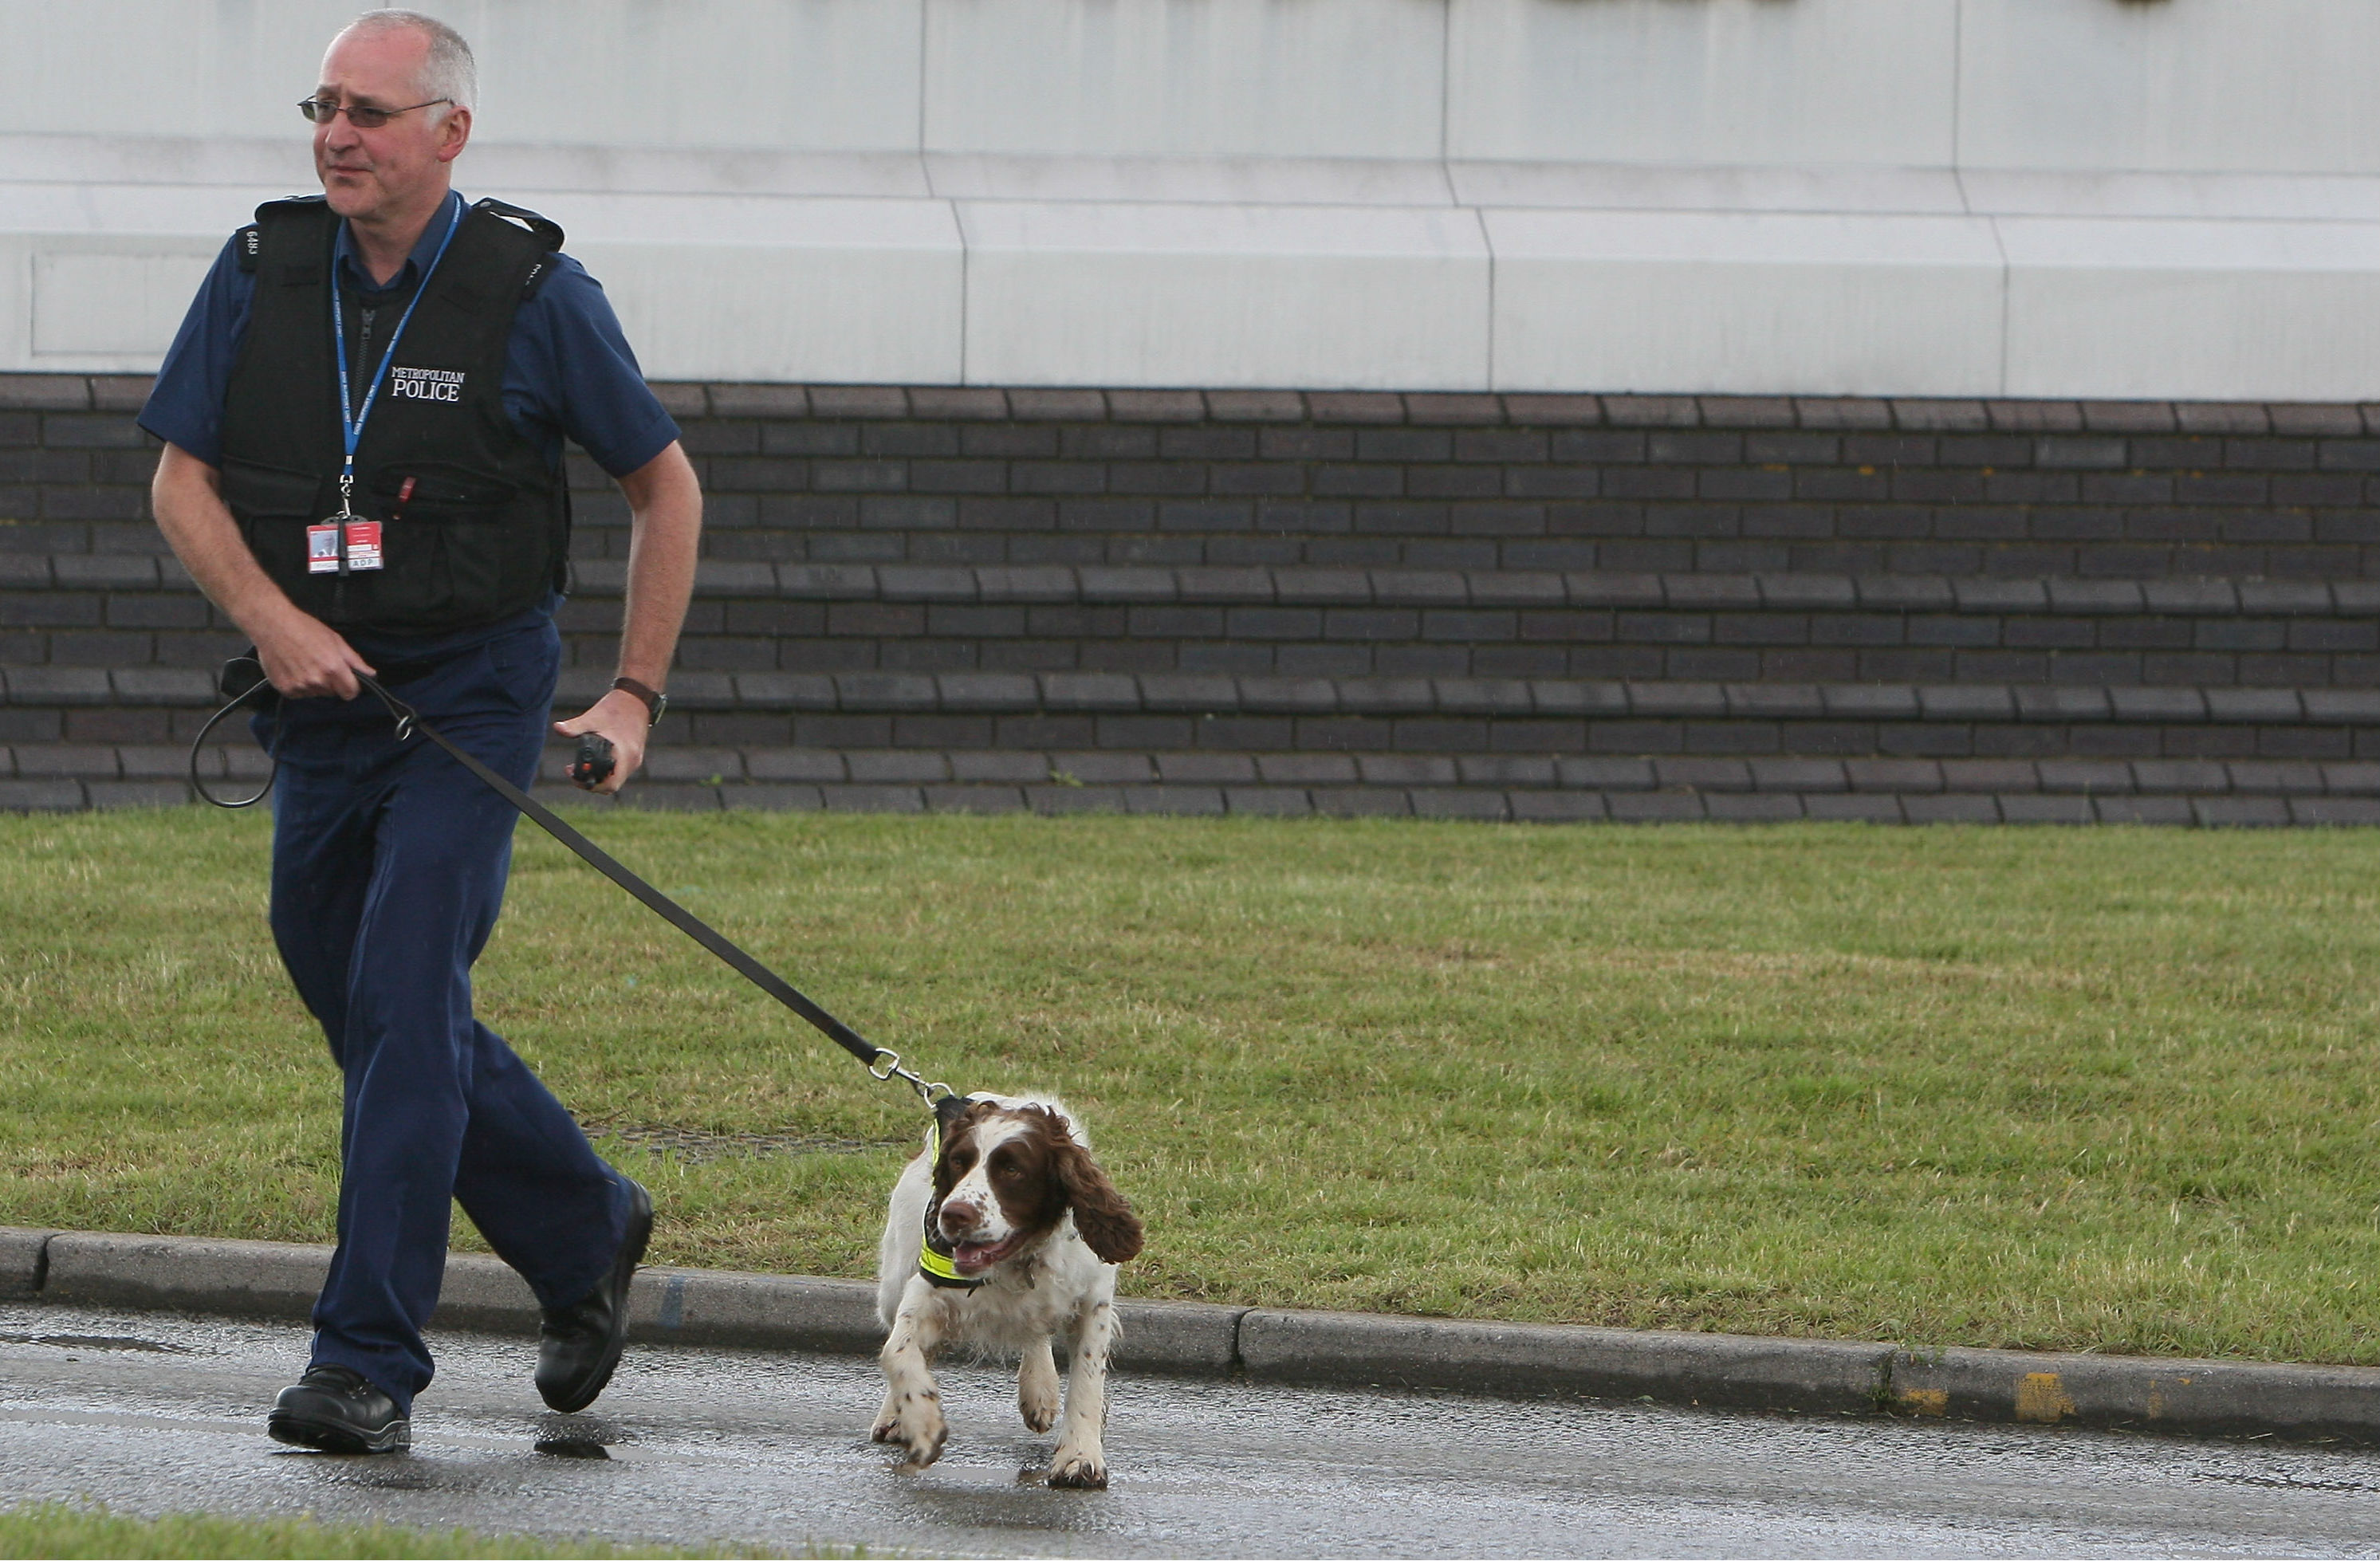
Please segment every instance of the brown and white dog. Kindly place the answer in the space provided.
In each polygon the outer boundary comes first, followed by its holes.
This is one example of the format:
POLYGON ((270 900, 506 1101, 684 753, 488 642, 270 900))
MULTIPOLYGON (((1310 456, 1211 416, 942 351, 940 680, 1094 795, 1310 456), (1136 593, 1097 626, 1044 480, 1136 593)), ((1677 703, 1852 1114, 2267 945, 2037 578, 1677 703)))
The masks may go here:
POLYGON ((1064 1332, 1070 1355, 1062 1432, 1048 1473, 1051 1486, 1102 1490, 1108 1482, 1103 1449, 1106 1367, 1119 1332, 1113 1301, 1117 1265, 1139 1253, 1144 1237, 1140 1223, 1092 1158, 1088 1140, 1072 1111, 1053 1098, 978 1095, 948 1127, 906 1166, 892 1192, 879 1256, 879 1313, 889 1333, 880 1358, 889 1387, 871 1435, 906 1449, 910 1468, 930 1465, 942 1451, 949 1431, 929 1364, 936 1349, 948 1342, 989 1354, 1019 1354, 1018 1407, 1026 1427, 1041 1433, 1059 1422, 1061 1405, 1051 1336, 1064 1332), (929 1218, 958 1284, 936 1282, 919 1269, 929 1218))

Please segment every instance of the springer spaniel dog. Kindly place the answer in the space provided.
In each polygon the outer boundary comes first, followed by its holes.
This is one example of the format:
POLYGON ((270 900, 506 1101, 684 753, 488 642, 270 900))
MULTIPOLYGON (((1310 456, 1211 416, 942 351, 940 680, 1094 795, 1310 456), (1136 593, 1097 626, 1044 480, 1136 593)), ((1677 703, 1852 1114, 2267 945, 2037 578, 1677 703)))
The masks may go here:
POLYGON ((941 1454, 949 1432, 929 1364, 937 1348, 950 1342, 988 1354, 1021 1354, 1017 1405, 1026 1427, 1038 1434, 1059 1422, 1061 1403, 1051 1337, 1063 1329, 1070 1355, 1063 1424, 1047 1479, 1054 1488, 1104 1489, 1105 1372, 1119 1330, 1113 1302, 1117 1265, 1142 1251, 1141 1224, 1092 1158, 1087 1138, 1072 1112, 1055 1098, 975 1095, 939 1118, 923 1152, 908 1163, 892 1192, 879 1255, 879 1313, 889 1333, 880 1359, 889 1387, 871 1436, 905 1448, 909 1469, 931 1465, 941 1454))

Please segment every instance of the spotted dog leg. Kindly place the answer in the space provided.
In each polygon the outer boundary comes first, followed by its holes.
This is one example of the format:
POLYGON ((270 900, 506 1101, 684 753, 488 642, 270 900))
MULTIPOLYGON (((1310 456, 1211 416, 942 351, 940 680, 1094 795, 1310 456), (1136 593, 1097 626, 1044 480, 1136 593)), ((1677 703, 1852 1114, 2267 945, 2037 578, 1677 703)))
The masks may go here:
POLYGON ((1060 1410, 1060 1386, 1050 1341, 1045 1337, 1025 1349, 1018 1375, 1018 1408, 1025 1425, 1036 1433, 1047 1432, 1056 1422, 1060 1410))
POLYGON ((948 1427, 929 1366, 930 1358, 949 1329, 947 1306, 923 1277, 912 1277, 905 1286, 895 1319, 879 1360, 889 1385, 885 1403, 870 1433, 874 1440, 897 1444, 907 1451, 909 1467, 923 1468, 936 1462, 947 1440, 948 1427))
POLYGON ((1108 1482, 1102 1442, 1106 1414, 1105 1378, 1110 1355, 1120 1330, 1111 1300, 1101 1297, 1079 1316, 1070 1347, 1071 1360, 1065 1397, 1063 1430, 1051 1459, 1049 1484, 1059 1488, 1105 1489, 1108 1482))

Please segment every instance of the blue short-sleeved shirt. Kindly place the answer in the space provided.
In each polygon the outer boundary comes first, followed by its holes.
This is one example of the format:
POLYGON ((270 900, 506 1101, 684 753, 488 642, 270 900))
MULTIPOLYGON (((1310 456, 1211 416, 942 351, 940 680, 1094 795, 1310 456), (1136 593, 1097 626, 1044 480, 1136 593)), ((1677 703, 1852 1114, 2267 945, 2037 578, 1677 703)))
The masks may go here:
MULTIPOLYGON (((563 254, 546 282, 516 311, 501 393, 515 427, 558 467, 565 438, 575 440, 615 478, 641 468, 680 437, 676 425, 644 381, 633 353, 600 284, 577 261, 563 254)), ((238 265, 235 240, 226 243, 193 301, 138 420, 141 428, 211 466, 220 466, 224 402, 249 320, 256 278, 238 265)), ((451 205, 427 224, 406 265, 385 287, 377 286, 353 257, 345 224, 339 231, 334 261, 366 298, 409 290, 428 268, 445 233, 451 205)), ((370 636, 383 653, 432 654, 461 639, 444 635, 432 639, 370 636)), ((509 623, 464 635, 473 642, 513 625, 509 623)), ((358 365, 355 393, 361 397, 370 369, 358 365)), ((372 655, 361 637, 350 636, 358 649, 372 655)))
MULTIPOLYGON (((566 254, 534 296, 519 307, 513 323, 503 385, 504 403, 516 428, 558 465, 565 437, 577 441, 609 474, 620 478, 643 466, 679 437, 676 426, 647 386, 602 287, 566 254)), ((239 267, 233 244, 227 242, 189 309, 139 420, 142 428, 212 466, 220 466, 222 405, 249 321, 256 279, 239 267)), ((376 286, 353 259, 345 224, 339 231, 335 262, 366 297, 410 288, 432 260, 447 226, 444 211, 426 226, 406 266, 386 288, 376 286)), ((358 365, 358 382, 369 369, 358 365)))

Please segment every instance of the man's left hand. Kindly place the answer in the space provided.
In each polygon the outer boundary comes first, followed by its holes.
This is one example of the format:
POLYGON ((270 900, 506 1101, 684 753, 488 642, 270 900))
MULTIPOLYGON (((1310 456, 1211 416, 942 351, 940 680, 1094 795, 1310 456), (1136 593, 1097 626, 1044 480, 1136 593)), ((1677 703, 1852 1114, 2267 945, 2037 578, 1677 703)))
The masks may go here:
POLYGON ((612 743, 617 763, 607 780, 589 789, 601 794, 616 794, 642 764, 650 722, 649 709, 641 699, 625 690, 613 690, 577 718, 552 723, 555 733, 575 739, 592 731, 612 743))

